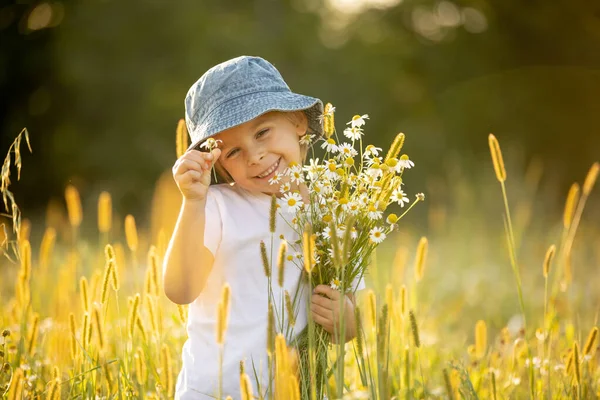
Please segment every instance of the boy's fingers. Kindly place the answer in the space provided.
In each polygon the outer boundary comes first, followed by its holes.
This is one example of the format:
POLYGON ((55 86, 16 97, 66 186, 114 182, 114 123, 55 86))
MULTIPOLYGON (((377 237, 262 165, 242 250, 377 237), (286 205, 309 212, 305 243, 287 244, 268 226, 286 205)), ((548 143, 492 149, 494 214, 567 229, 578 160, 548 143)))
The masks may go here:
POLYGON ((340 297, 340 293, 337 291, 326 285, 317 285, 314 290, 313 293, 318 294, 323 294, 333 300, 338 300, 340 297))
POLYGON ((331 310, 324 307, 318 304, 313 302, 311 305, 311 310, 315 313, 329 320, 333 320, 333 313, 331 310))

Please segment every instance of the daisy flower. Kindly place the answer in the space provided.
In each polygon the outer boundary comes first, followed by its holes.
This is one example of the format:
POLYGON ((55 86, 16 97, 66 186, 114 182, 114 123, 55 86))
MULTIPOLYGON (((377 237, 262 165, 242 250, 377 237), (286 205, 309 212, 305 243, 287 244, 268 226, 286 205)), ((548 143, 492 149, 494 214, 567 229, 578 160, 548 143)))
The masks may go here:
POLYGON ((350 128, 346 128, 343 133, 348 138, 354 141, 360 139, 363 133, 362 129, 361 129, 357 127, 354 127, 350 128))
POLYGON ((344 143, 338 146, 338 151, 343 155, 347 157, 355 157, 358 153, 350 143, 344 143))
POLYGON ((297 211, 303 204, 301 195, 298 193, 286 193, 283 198, 288 207, 288 211, 293 213, 297 211))
POLYGON ((369 233, 369 237, 371 241, 377 244, 381 243, 386 237, 386 235, 381 227, 375 227, 371 229, 369 233))
POLYGON ((294 166, 295 167, 290 168, 289 174, 291 182, 299 184, 304 182, 304 177, 302 173, 302 167, 298 165, 294 166))
POLYGON ((309 134, 305 134, 300 138, 299 143, 302 145, 310 145, 314 136, 314 135, 309 134))
POLYGON ((206 141, 201 144, 200 147, 200 148, 204 148, 208 150, 208 151, 212 151, 213 149, 218 148, 219 144, 223 143, 222 142, 222 140, 215 139, 211 137, 211 138, 206 139, 206 141))
POLYGON ((335 144, 335 140, 330 138, 325 141, 324 142, 321 146, 324 149, 326 149, 326 151, 332 153, 336 153, 338 150, 338 146, 335 144))
POLYGON ((381 152, 382 148, 375 147, 374 145, 369 145, 365 148, 365 152, 364 155, 367 156, 378 156, 380 150, 381 152))
POLYGON ((378 211, 378 202, 369 205, 368 210, 368 216, 370 219, 377 220, 382 218, 382 211, 378 211))
POLYGON ((282 176, 283 175, 279 172, 275 172, 274 176, 268 180, 269 184, 271 184, 271 185, 280 183, 282 176))
POLYGON ((333 106, 329 103, 327 103, 324 108, 324 110, 323 114, 319 115, 317 119, 322 124, 325 117, 327 116, 331 116, 334 114, 336 107, 333 106))
POLYGON ((409 202, 409 200, 405 193, 399 188, 396 188, 393 192, 390 198, 391 202, 397 202, 402 208, 404 204, 409 202))
POLYGON ((339 289, 341 286, 341 281, 339 279, 335 278, 334 277, 330 283, 330 287, 335 290, 339 290, 339 289))
POLYGON ((280 192, 284 194, 285 193, 289 192, 291 189, 291 184, 288 182, 284 183, 283 183, 280 188, 280 192))
POLYGON ((369 119, 368 114, 363 114, 365 115, 355 115, 350 122, 347 123, 347 125, 351 125, 352 128, 358 127, 359 128, 364 125, 365 125, 365 119, 369 119))
POLYGON ((330 228, 328 225, 327 228, 326 226, 321 234, 321 235, 324 239, 329 240, 330 238, 330 228))
POLYGON ((412 162, 406 154, 405 154, 401 156, 399 162, 398 160, 398 165, 402 167, 403 168, 409 169, 414 166, 414 162, 412 162))

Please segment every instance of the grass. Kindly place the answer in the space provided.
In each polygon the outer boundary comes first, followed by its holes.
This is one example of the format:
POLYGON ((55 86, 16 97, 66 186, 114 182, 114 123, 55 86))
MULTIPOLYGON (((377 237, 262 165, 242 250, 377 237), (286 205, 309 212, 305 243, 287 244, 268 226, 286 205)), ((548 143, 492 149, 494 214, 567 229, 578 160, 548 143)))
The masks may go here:
MULTIPOLYGON (((435 182, 428 197, 427 238, 422 238, 426 228, 404 228, 381 246, 373 259, 367 282, 369 289, 358 296, 361 336, 341 347, 331 346, 328 356, 331 365, 343 363, 343 377, 335 369, 329 377, 328 398, 476 399, 529 398, 591 398, 599 392, 597 312, 600 303, 597 295, 600 231, 584 214, 585 202, 593 202, 593 166, 574 203, 571 195, 563 215, 547 206, 538 189, 541 173, 529 169, 518 175, 498 167, 500 152, 497 143, 491 147, 495 153, 497 185, 491 164, 486 165, 484 178, 474 182, 450 167, 447 179, 435 182), (553 244, 557 250, 553 257, 546 255, 553 244)), ((160 273, 172 217, 161 213, 179 208, 174 186, 159 184, 156 194, 152 231, 139 230, 132 216, 113 216, 109 194, 102 193, 99 210, 82 210, 78 190, 70 186, 66 191, 67 211, 47 219, 58 222, 32 232, 32 226, 41 227, 43 222, 21 219, 8 187, 11 164, 4 164, 2 189, 7 206, 0 289, 0 363, 0 393, 9 398, 172 398, 185 336, 186 308, 171 304, 162 293, 160 273), (98 226, 92 234, 82 226, 85 214, 99 214, 98 226)), ((298 378, 292 374, 294 359, 278 335, 274 347, 277 369, 275 398, 294 398, 298 378)), ((20 142, 28 136, 24 130, 8 153, 15 152, 14 165, 20 167, 20 142)), ((241 381, 245 391, 252 386, 248 368, 241 381)))

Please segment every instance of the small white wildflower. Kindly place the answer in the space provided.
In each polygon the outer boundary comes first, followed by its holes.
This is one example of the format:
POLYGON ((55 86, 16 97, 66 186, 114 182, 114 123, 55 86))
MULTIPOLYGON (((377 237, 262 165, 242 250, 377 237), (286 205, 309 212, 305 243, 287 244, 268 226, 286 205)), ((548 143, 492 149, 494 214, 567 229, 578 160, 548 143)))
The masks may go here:
POLYGON ((282 174, 278 171, 277 171, 272 178, 269 179, 269 184, 272 185, 280 183, 282 176, 282 174))
POLYGON ((407 155, 402 155, 399 160, 397 165, 398 166, 396 167, 409 169, 414 166, 414 162, 410 161, 407 155))
POLYGON ((377 205, 378 207, 378 203, 373 204, 369 205, 368 210, 368 214, 367 214, 370 219, 377 220, 382 218, 382 211, 379 211, 377 205))
POLYGON ((314 136, 314 135, 309 134, 305 134, 300 138, 299 143, 302 145, 310 145, 314 136))
POLYGON ((335 278, 334 277, 330 283, 330 287, 335 290, 339 290, 339 289, 341 286, 341 281, 339 279, 335 278))
POLYGON ((219 147, 219 144, 223 143, 222 140, 220 140, 212 138, 208 138, 207 140, 200 145, 200 148, 204 148, 210 151, 212 151, 214 149, 219 147))
POLYGON ((280 187, 280 191, 283 195, 291 190, 291 184, 288 182, 284 182, 280 187))
POLYGON ((330 138, 330 139, 325 140, 321 146, 321 148, 326 149, 326 151, 331 153, 335 153, 338 151, 338 147, 335 143, 335 140, 330 138))
POLYGON ((368 145, 365 149, 364 155, 365 157, 369 156, 378 156, 380 150, 381 152, 382 148, 375 147, 374 145, 368 145))
POLYGON ((393 191, 391 196, 390 199, 392 202, 397 202, 403 208, 404 204, 409 202, 409 200, 405 193, 399 188, 398 188, 393 191))
POLYGON ((318 158, 316 159, 310 159, 309 161, 309 165, 303 167, 303 171, 307 172, 307 179, 312 181, 318 179, 318 176, 323 172, 324 168, 323 166, 319 164, 319 160, 318 158))
POLYGON ((328 225, 327 228, 326 226, 321 234, 321 236, 325 239, 329 240, 330 238, 330 228, 328 225))
POLYGON ((375 227, 370 230, 369 237, 372 242, 377 243, 381 243, 386 237, 386 235, 381 227, 375 227))
POLYGON ((348 138, 354 141, 360 139, 363 133, 362 129, 361 129, 357 127, 354 127, 350 128, 346 128, 343 133, 348 138))
POLYGON ((292 183, 295 183, 299 184, 304 182, 304 178, 302 172, 302 167, 298 165, 296 165, 290 169, 290 173, 289 175, 292 183))
POLYGON ((350 143, 344 143, 339 146, 338 147, 339 152, 345 156, 348 157, 355 157, 358 153, 350 143))
POLYGON ((365 115, 355 115, 350 122, 347 123, 347 125, 351 125, 352 128, 356 127, 360 128, 361 126, 365 125, 365 119, 369 119, 368 114, 363 114, 365 115))
POLYGON ((283 198, 283 199, 288 207, 288 211, 291 212, 296 212, 303 204, 301 195, 298 193, 286 193, 283 198))

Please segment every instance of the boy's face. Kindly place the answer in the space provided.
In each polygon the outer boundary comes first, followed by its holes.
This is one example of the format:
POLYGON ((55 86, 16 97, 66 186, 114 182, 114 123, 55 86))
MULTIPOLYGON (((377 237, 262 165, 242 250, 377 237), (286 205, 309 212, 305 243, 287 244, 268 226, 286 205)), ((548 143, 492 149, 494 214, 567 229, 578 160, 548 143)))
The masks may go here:
POLYGON ((271 185, 269 181, 277 172, 281 173, 292 163, 300 164, 302 160, 301 147, 298 140, 307 132, 307 120, 303 112, 297 113, 298 118, 290 118, 281 112, 269 112, 243 124, 226 130, 214 136, 223 142, 219 147, 222 151, 218 161, 238 185, 247 190, 272 194, 279 194, 280 184, 271 185))

